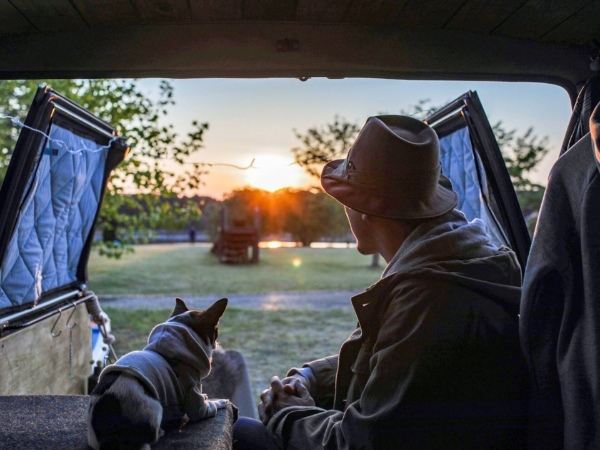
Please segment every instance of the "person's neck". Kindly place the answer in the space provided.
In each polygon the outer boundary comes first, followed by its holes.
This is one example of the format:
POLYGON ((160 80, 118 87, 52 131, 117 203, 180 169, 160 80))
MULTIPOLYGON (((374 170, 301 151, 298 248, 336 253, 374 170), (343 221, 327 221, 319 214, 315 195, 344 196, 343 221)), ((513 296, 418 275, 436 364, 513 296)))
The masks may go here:
POLYGON ((406 239, 418 224, 397 220, 378 218, 377 219, 374 225, 379 228, 376 234, 378 238, 377 241, 378 251, 387 263, 392 259, 406 239))

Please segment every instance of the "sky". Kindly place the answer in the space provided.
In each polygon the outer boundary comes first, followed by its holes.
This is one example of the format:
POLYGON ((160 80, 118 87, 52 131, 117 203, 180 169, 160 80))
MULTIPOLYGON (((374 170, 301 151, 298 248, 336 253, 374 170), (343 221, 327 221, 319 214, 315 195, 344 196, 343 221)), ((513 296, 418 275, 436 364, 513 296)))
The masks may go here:
MULTIPOLYGON (((430 105, 438 106, 449 102, 471 89, 478 94, 491 124, 502 120, 507 129, 516 129, 521 133, 532 127, 539 137, 548 136, 551 150, 534 177, 535 181, 545 184, 550 169, 557 156, 571 112, 569 96, 561 87, 544 84, 512 82, 478 82, 418 81, 367 79, 334 79, 314 78, 303 82, 296 79, 203 79, 173 80, 175 105, 169 108, 168 120, 181 136, 190 131, 193 120, 209 123, 202 150, 190 158, 190 162, 247 166, 255 159, 254 168, 245 170, 215 165, 204 178, 204 185, 197 194, 220 198, 232 189, 248 185, 273 191, 284 186, 305 187, 319 183, 304 174, 301 168, 295 165, 291 149, 300 144, 294 133, 331 123, 337 115, 362 126, 368 117, 382 113, 397 114, 424 99, 430 99, 430 105)), ((138 82, 141 90, 152 97, 158 93, 158 80, 147 79, 138 82)))

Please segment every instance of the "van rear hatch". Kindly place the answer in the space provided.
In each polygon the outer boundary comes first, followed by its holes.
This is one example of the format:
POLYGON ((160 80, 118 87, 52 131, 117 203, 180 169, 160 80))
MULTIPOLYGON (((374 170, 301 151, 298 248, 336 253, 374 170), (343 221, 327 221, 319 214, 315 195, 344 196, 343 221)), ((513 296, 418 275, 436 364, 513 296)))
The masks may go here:
POLYGON ((110 173, 125 157, 129 149, 124 138, 119 137, 116 129, 48 87, 39 87, 21 130, 0 194, 0 394, 85 394, 92 360, 92 333, 88 308, 98 300, 87 288, 87 263, 94 239, 95 229, 110 173))

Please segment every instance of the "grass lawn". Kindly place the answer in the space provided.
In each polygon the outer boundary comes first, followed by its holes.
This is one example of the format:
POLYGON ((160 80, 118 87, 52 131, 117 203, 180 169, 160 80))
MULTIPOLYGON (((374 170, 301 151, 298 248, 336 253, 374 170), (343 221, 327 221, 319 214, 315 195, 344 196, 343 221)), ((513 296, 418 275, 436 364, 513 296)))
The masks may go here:
POLYGON ((120 260, 107 259, 92 252, 89 263, 89 287, 99 295, 200 295, 211 294, 222 295, 244 293, 260 293, 284 291, 331 290, 353 290, 365 288, 375 282, 384 268, 370 268, 371 257, 360 255, 354 248, 281 248, 260 250, 260 263, 256 265, 230 265, 220 264, 207 246, 183 244, 137 246, 133 254, 124 255, 120 260))
MULTIPOLYGON (((288 369, 317 358, 337 353, 340 345, 352 331, 357 323, 353 310, 314 310, 260 311, 235 308, 228 308, 220 322, 219 342, 223 348, 240 350, 247 360, 255 397, 257 402, 261 392, 268 387, 272 375, 284 376, 288 369)), ((111 317, 112 330, 117 339, 115 346, 118 357, 130 351, 142 349, 146 343, 147 336, 155 324, 165 321, 169 316, 171 310, 127 310, 104 307, 105 312, 111 317)))
MULTIPOLYGON (((134 254, 126 255, 121 260, 112 260, 92 254, 89 264, 89 287, 100 295, 186 295, 260 293, 281 291, 334 290, 357 290, 367 287, 378 279, 383 268, 370 269, 371 257, 361 255, 354 249, 281 248, 260 250, 260 263, 256 265, 220 265, 208 247, 187 244, 137 246, 134 254), (294 260, 302 262, 294 265, 294 260)), ((340 345, 355 327, 356 318, 352 309, 336 310, 303 310, 259 311, 229 307, 221 321, 219 341, 224 348, 242 351, 247 361, 256 399, 268 385, 273 375, 284 376, 289 368, 317 358, 337 353, 340 345)), ((150 330, 157 324, 168 319, 171 310, 122 310, 105 305, 103 308, 111 318, 113 332, 117 338, 116 349, 118 355, 143 348, 150 330)))

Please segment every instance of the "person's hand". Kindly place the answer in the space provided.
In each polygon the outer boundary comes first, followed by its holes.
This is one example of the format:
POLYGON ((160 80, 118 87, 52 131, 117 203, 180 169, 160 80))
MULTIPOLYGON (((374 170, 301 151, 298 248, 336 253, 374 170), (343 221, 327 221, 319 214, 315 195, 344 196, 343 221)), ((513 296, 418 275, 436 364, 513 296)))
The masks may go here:
POLYGON ((259 419, 266 425, 274 413, 273 408, 277 395, 283 388, 283 382, 291 382, 293 377, 288 377, 281 380, 275 375, 271 380, 271 387, 263 391, 260 396, 261 402, 258 406, 259 419))
POLYGON ((261 402, 258 406, 259 419, 266 425, 272 416, 278 411, 288 406, 296 405, 297 406, 312 406, 316 405, 309 393, 308 389, 309 381, 303 376, 296 375, 291 377, 287 377, 281 380, 275 375, 271 380, 271 388, 264 390, 260 397, 261 402))
POLYGON ((281 390, 278 394, 276 400, 273 405, 272 409, 276 412, 284 408, 291 406, 315 406, 315 402, 304 383, 302 383, 301 378, 295 377, 292 382, 281 386, 281 390))
POLYGON ((280 380, 279 377, 275 376, 271 379, 271 388, 263 391, 260 398, 264 404, 265 412, 270 413, 274 403, 279 393, 283 392, 294 395, 299 395, 295 383, 301 383, 308 391, 309 387, 309 381, 304 377, 300 375, 294 375, 280 380))
POLYGON ((257 408, 258 410, 259 420, 266 426, 271 418, 273 414, 271 408, 267 411, 265 407, 265 403, 264 402, 263 397, 267 391, 268 390, 264 390, 260 397, 263 401, 259 404, 257 408))

